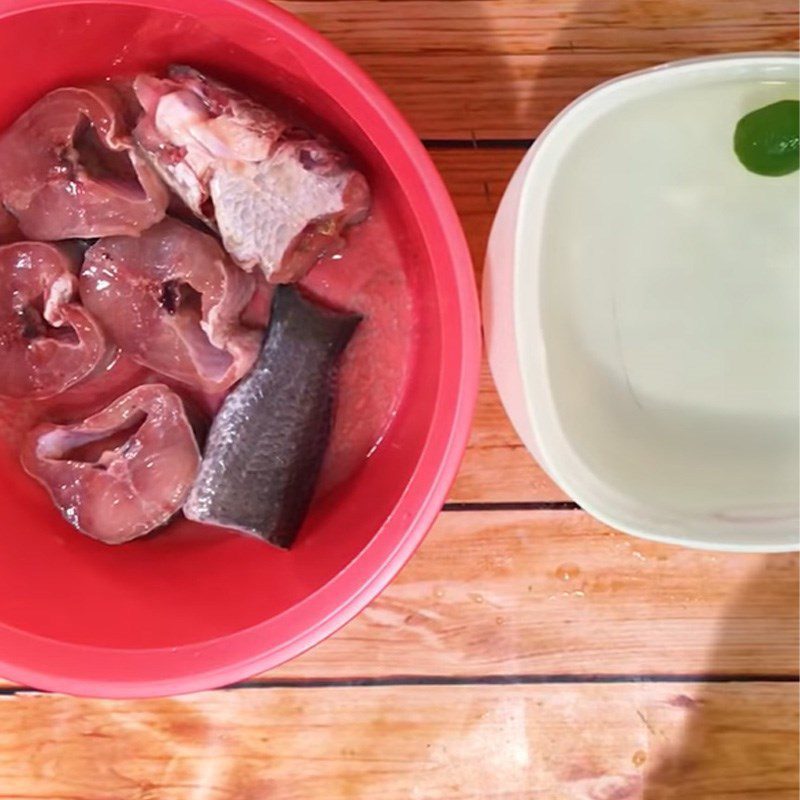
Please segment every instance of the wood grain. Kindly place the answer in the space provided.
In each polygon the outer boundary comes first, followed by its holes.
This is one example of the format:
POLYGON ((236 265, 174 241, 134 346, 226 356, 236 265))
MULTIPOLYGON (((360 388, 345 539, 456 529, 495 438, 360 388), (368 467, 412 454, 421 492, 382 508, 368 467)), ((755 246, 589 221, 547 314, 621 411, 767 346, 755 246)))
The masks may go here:
POLYGON ((536 135, 565 104, 604 79, 674 59, 736 51, 797 50, 798 8, 795 0, 537 0, 342 0, 338 2, 282 0, 278 3, 298 15, 355 58, 394 100, 423 138, 528 138, 536 135))
POLYGON ((527 147, 512 147, 431 149, 430 154, 447 186, 459 215, 469 246, 476 273, 476 281, 480 284, 487 243, 494 216, 510 179, 526 152, 527 147))
POLYGON ((709 553, 641 541, 610 530, 580 511, 455 511, 443 513, 417 554, 380 596, 338 633, 300 657, 253 680, 262 683, 435 677, 469 679, 485 676, 534 676, 544 680, 566 676, 798 676, 798 556, 709 553))
MULTIPOLYGON (((0 800, 43 800, 469 800, 796 800, 798 764, 797 683, 753 677, 793 678, 798 673, 798 558, 791 555, 762 556, 711 554, 639 542, 609 530, 579 511, 445 512, 418 554, 385 592, 337 635, 299 659, 262 677, 260 686, 155 701, 105 702, 26 693, 0 696, 0 800), (308 681, 397 678, 476 681, 470 685, 301 686, 308 681), (682 678, 699 673, 731 682, 697 683, 682 678), (625 676, 660 676, 661 682, 614 682, 625 676), (599 675, 604 682, 580 682, 599 675)), ((423 136, 436 139, 531 138, 570 100, 604 78, 674 58, 727 51, 797 48, 797 7, 793 0, 424 0, 284 0, 281 4, 300 15, 355 57, 389 93, 423 136)), ((485 367, 475 426, 451 501, 484 503, 563 500, 562 496, 525 452, 505 416, 485 367)), ((479 276, 493 211, 523 150, 461 150, 434 153, 461 215, 479 276)))
MULTIPOLYGON (((569 499, 545 474, 523 446, 506 415, 494 386, 488 367, 484 361, 482 368, 479 397, 468 447, 449 499, 453 502, 488 502, 561 501, 569 499)), ((504 148, 491 150, 465 149, 433 150, 431 154, 451 194, 469 244, 479 286, 488 236, 495 213, 509 179, 525 152, 525 148, 504 148)))
POLYGON ((396 579, 372 604, 336 635, 299 658, 263 676, 264 680, 403 676, 560 675, 630 674, 798 675, 798 558, 793 554, 768 556, 708 553, 639 541, 612 531, 579 511, 444 512, 417 554, 396 579))
POLYGON ((449 496, 449 501, 463 503, 510 502, 562 502, 570 499, 548 477, 522 444, 506 414, 496 390, 485 358, 482 367, 478 400, 468 445, 458 474, 449 496))
POLYGON ((797 690, 793 684, 755 683, 741 685, 655 684, 612 685, 396 687, 313 689, 252 689, 154 701, 112 702, 27 694, 4 698, 0 706, 0 798, 55 800, 361 800, 531 800, 726 800, 761 797, 771 800, 794 800, 797 769, 797 690))

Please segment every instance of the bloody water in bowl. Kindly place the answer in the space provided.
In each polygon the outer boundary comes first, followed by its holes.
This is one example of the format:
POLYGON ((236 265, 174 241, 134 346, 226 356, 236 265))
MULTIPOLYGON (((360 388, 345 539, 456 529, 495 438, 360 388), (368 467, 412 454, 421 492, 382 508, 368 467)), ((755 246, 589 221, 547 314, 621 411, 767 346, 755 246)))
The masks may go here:
POLYGON ((18 434, 43 415, 70 418, 78 407, 98 403, 141 380, 143 371, 122 358, 98 381, 77 386, 61 398, 43 404, 3 402, 0 474, 6 499, 0 510, 0 623, 65 642, 111 648, 169 648, 213 639, 273 618, 307 598, 354 561, 391 514, 416 468, 416 459, 429 434, 429 421, 436 401, 441 339, 434 273, 417 224, 396 176, 372 141, 277 38, 271 56, 279 66, 266 72, 263 34, 231 21, 213 28, 177 13, 103 4, 52 9, 1 22, 0 45, 9 48, 19 35, 14 26, 52 36, 46 59, 23 52, 0 93, 0 127, 4 127, 46 91, 57 86, 91 81, 99 75, 163 69, 166 61, 192 64, 244 90, 294 105, 315 130, 323 131, 354 157, 367 176, 375 196, 371 218, 348 233, 349 242, 341 257, 326 258, 302 283, 309 292, 334 305, 363 312, 365 318, 342 362, 334 428, 316 500, 295 546, 287 554, 249 537, 177 519, 166 530, 119 547, 106 546, 81 535, 62 519, 42 487, 22 472, 17 459, 18 434), (88 29, 93 46, 78 34, 88 29))

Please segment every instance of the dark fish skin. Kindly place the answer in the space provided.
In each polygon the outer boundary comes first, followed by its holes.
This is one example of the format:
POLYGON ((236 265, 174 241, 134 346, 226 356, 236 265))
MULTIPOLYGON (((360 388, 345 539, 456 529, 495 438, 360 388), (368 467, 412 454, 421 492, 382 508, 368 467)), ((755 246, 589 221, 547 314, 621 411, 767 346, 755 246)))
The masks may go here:
POLYGON ((335 377, 338 361, 361 320, 361 315, 329 310, 303 297, 295 287, 281 286, 276 289, 268 332, 260 355, 251 372, 227 398, 212 424, 199 473, 183 511, 191 520, 232 528, 259 536, 278 547, 290 547, 307 513, 331 430, 335 377))

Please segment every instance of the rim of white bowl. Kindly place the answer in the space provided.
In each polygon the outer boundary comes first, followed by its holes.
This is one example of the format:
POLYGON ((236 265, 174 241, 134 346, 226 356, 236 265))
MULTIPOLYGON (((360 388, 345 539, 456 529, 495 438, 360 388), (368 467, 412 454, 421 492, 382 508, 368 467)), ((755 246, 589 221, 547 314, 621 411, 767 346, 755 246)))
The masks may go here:
MULTIPOLYGON (((574 124, 577 112, 589 101, 618 90, 620 86, 647 82, 666 73, 682 75, 750 67, 759 63, 800 70, 800 54, 781 51, 714 55, 673 61, 622 75, 599 84, 572 101, 548 124, 532 145, 525 158, 523 180, 514 228, 514 259, 512 267, 513 332, 517 353, 517 369, 520 376, 526 415, 534 442, 526 442, 527 449, 536 451, 541 465, 557 484, 587 512, 602 522, 620 531, 652 541, 713 551, 763 553, 791 552, 800 550, 800 529, 797 540, 771 543, 709 541, 698 534, 670 532, 670 524, 663 514, 660 521, 646 526, 646 507, 628 496, 613 490, 586 465, 569 442, 560 424, 548 376, 546 351, 543 343, 540 293, 541 259, 538 254, 533 257, 532 278, 524 293, 519 289, 523 272, 523 241, 539 240, 548 190, 559 163, 542 158, 542 152, 567 122, 574 124), (526 301, 527 329, 536 331, 537 336, 526 336, 523 327, 523 294, 526 301), (524 369, 524 363, 540 365, 534 370, 524 369), (540 187, 540 191, 530 191, 534 180, 540 187), (554 457, 554 451, 560 448, 562 456, 554 457)), ((685 523, 674 521, 675 530, 687 530, 685 523)), ((786 518, 795 521, 796 515, 786 518)))

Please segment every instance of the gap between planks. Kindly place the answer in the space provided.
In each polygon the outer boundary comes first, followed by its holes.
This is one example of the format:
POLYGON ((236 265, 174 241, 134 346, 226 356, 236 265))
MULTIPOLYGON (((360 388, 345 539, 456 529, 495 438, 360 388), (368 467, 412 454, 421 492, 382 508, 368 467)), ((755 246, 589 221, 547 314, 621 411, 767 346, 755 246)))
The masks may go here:
POLYGON ((457 512, 498 511, 572 511, 581 510, 577 503, 569 501, 501 501, 479 502, 466 501, 468 502, 449 502, 444 504, 442 511, 457 512))
POLYGON ((424 146, 429 150, 461 150, 465 149, 486 150, 499 149, 526 150, 532 146, 535 140, 531 139, 476 138, 468 139, 426 139, 421 140, 424 146))
MULTIPOLYGON (((514 686, 560 686, 670 684, 740 684, 757 683, 800 684, 800 675, 769 674, 755 675, 747 674, 729 675, 707 674, 653 674, 631 675, 620 674, 582 675, 561 674, 547 675, 530 674, 508 675, 499 674, 474 676, 404 675, 384 677, 356 677, 344 679, 289 679, 263 680, 253 679, 223 686, 211 691, 231 691, 281 689, 334 689, 398 687, 514 686)), ((13 696, 23 694, 55 694, 23 686, 1 686, 0 696, 13 696)))
POLYGON ((555 674, 551 675, 523 674, 514 675, 497 675, 466 676, 411 675, 376 678, 273 680, 248 680, 220 688, 225 691, 252 689, 285 689, 394 687, 502 686, 525 685, 576 685, 676 684, 681 683, 704 684, 774 683, 795 684, 800 683, 800 675, 766 674, 762 675, 670 674, 629 675, 622 674, 590 675, 555 674))

